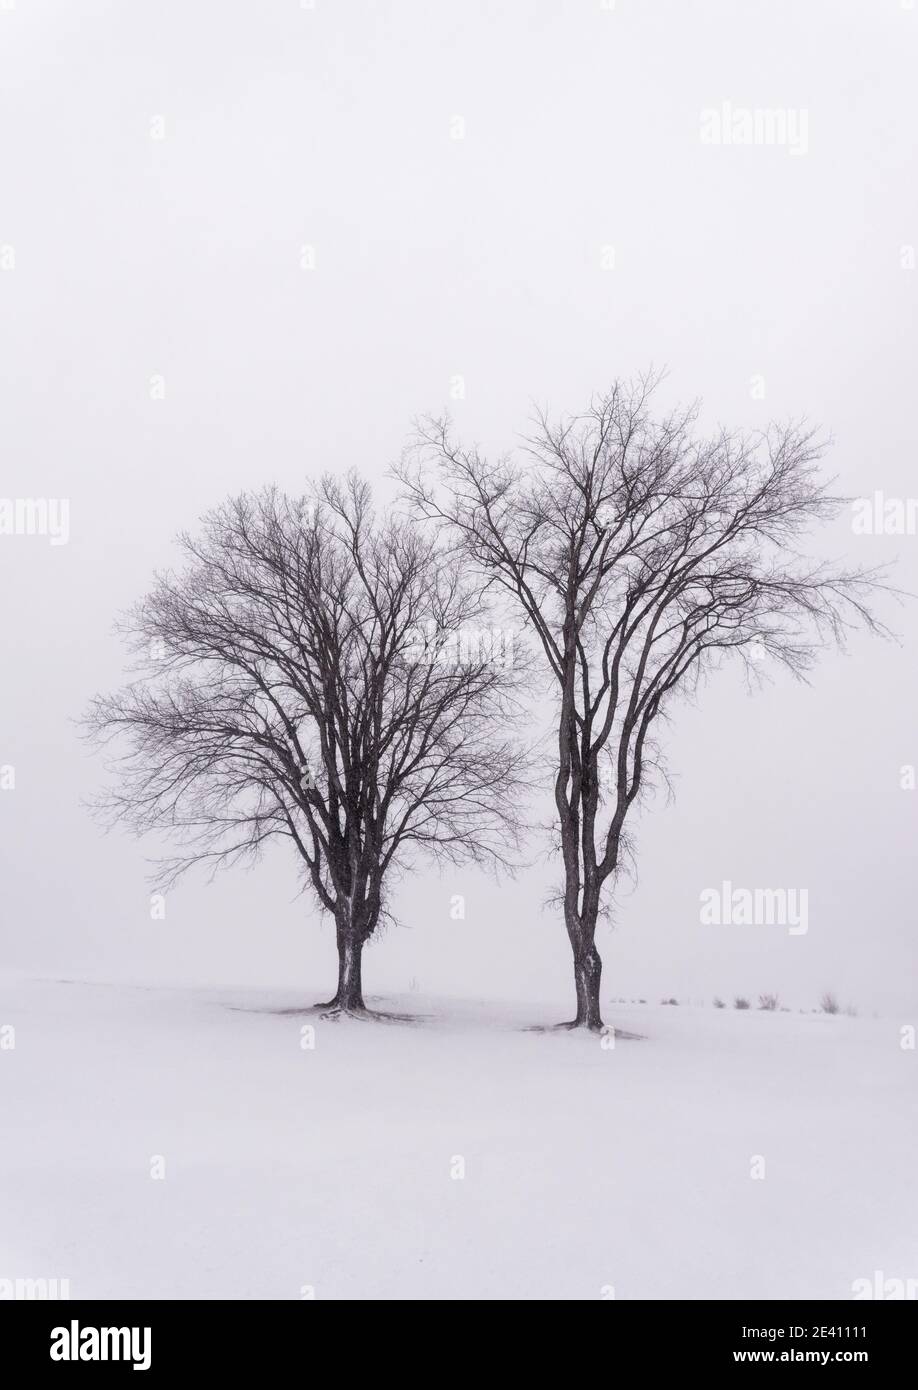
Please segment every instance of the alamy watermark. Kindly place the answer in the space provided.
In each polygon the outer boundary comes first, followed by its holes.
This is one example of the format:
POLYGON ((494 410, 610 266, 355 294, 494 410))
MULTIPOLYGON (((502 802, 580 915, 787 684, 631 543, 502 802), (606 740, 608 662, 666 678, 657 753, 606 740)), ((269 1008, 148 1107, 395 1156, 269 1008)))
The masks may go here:
POLYGON ((852 504, 851 532, 856 535, 918 535, 918 498, 889 497, 879 489, 869 497, 855 499, 852 504))
POLYGON ((912 1277, 908 1278, 886 1277, 882 1270, 875 1270, 871 1278, 862 1277, 854 1280, 852 1284, 852 1298, 856 1300, 918 1300, 918 1278, 912 1277))
POLYGON ((36 536, 48 538, 52 547, 65 545, 69 542, 70 510, 69 498, 0 498, 0 536, 36 536))
POLYGON ((57 1326, 51 1330, 50 1359, 63 1362, 84 1361, 119 1361, 130 1362, 134 1370, 148 1370, 152 1360, 152 1343, 151 1328, 142 1326, 101 1327, 82 1325, 74 1318, 68 1326, 57 1326))
POLYGON ((702 144, 726 147, 747 146, 786 148, 790 155, 801 156, 809 152, 809 112, 807 108, 752 108, 736 106, 727 99, 717 107, 703 109, 700 114, 700 140, 702 144))
POLYGON ((702 925, 773 925, 786 926, 790 936, 805 935, 808 930, 808 889, 799 888, 736 888, 726 879, 719 888, 701 889, 699 918, 702 925))
POLYGON ((43 1301, 70 1300, 70 1282, 68 1278, 36 1278, 16 1276, 11 1278, 0 1278, 0 1301, 43 1301))
POLYGON ((499 627, 446 630, 439 628, 433 620, 410 629, 403 657, 409 664, 454 666, 465 665, 492 665, 504 668, 512 667, 514 659, 514 632, 499 627))

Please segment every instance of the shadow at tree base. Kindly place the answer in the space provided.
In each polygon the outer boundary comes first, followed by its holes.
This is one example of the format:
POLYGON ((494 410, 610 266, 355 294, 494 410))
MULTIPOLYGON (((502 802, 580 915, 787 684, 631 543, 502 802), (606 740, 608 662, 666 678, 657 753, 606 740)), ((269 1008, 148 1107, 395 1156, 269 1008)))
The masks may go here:
POLYGON ((555 1024, 541 1025, 531 1025, 526 1027, 521 1031, 544 1034, 564 1032, 589 1033, 597 1037, 612 1036, 617 1040, 632 1041, 647 1040, 647 1035, 640 1034, 617 1028, 613 1025, 605 1025, 601 1027, 588 1027, 573 1021, 555 1024))
POLYGON ((296 1018, 338 1023, 343 1019, 361 1023, 401 1024, 470 1032, 532 1033, 537 1034, 568 1033, 588 1035, 599 1038, 614 1037, 615 1041, 647 1041, 647 1035, 629 1031, 611 1024, 593 1028, 573 1022, 531 1024, 518 1020, 508 1020, 497 1007, 493 1014, 478 1012, 470 1018, 451 1012, 409 1013, 385 1007, 386 1001, 384 997, 371 997, 370 1002, 362 1008, 344 1008, 334 1000, 309 1004, 266 1004, 260 1005, 224 1002, 221 1006, 227 1010, 267 1017, 296 1018))
POLYGON ((372 1022, 418 1024, 427 1021, 431 1016, 419 1014, 410 1014, 367 1008, 345 1008, 332 1001, 310 1005, 298 1005, 283 1007, 248 1007, 240 1005, 224 1005, 228 1010, 264 1016, 318 1018, 324 1021, 336 1022, 343 1018, 352 1019, 359 1022, 372 1022))

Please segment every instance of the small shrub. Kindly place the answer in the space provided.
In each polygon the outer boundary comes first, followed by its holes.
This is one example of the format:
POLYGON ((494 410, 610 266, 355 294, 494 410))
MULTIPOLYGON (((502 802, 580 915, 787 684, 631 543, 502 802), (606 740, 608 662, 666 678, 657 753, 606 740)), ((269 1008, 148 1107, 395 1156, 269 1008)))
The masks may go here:
POLYGON ((734 1001, 734 1008, 738 1010, 748 1010, 750 1007, 749 1000, 743 997, 736 997, 734 1001))
POLYGON ((854 1005, 849 1003, 849 1004, 845 1006, 844 1013, 849 1017, 858 1017, 858 1010, 854 1005))
POLYGON ((776 1011, 778 1007, 779 1001, 777 994, 766 993, 759 995, 758 1004, 759 1010, 766 1011, 776 1011))
POLYGON ((834 1015, 838 1014, 840 1007, 836 996, 830 992, 825 992, 820 1001, 820 1008, 823 1013, 830 1015, 834 1015))
POLYGON ((677 1006, 679 1001, 673 997, 674 998, 662 999, 661 1002, 662 1005, 677 1006))
POLYGON ((713 1006, 718 1009, 723 1009, 725 1006, 724 1001, 718 997, 713 998, 713 1006))

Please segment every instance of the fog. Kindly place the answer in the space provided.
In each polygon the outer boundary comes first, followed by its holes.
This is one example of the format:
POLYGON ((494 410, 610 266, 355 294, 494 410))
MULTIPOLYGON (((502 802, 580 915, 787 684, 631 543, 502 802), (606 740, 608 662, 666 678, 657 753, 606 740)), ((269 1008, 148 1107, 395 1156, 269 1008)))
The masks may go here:
MULTIPOLYGON (((894 0, 521 3, 159 3, 151 6, 23 1, 0 7, 0 64, 7 105, 0 148, 0 331, 4 499, 67 499, 67 534, 0 534, 3 603, 0 766, 14 770, 0 794, 0 967, 54 978, 301 986, 306 999, 326 997, 334 976, 334 934, 299 888, 293 857, 280 848, 251 871, 191 880, 168 894, 164 920, 151 917, 148 860, 158 847, 97 827, 83 805, 104 772, 74 726, 92 694, 123 679, 124 655, 112 623, 175 558, 174 535, 228 493, 272 481, 295 492, 323 471, 357 466, 391 496, 388 474, 418 413, 449 411, 461 436, 496 454, 511 449, 535 405, 575 411, 616 377, 667 367, 660 405, 702 397, 704 428, 807 417, 833 437, 825 466, 845 496, 906 499, 915 491, 918 190, 914 177, 918 12, 894 0)), ((721 674, 676 711, 665 737, 674 796, 650 800, 635 828, 637 877, 620 885, 611 924, 601 931, 605 997, 705 999, 774 990, 792 1007, 814 1007, 827 988, 863 1012, 908 1017, 918 1006, 913 870, 918 797, 902 770, 918 763, 914 653, 918 607, 883 605, 900 642, 858 636, 845 654, 828 653, 807 687, 785 676, 751 696, 738 672, 721 674), (723 884, 808 890, 808 930, 702 923, 699 895, 723 884)), ((500 886, 473 870, 419 873, 398 882, 390 903, 400 922, 367 952, 366 988, 516 1000, 568 997, 570 953, 558 912, 543 905, 561 871, 534 830, 526 869, 500 886)), ((859 534, 848 511, 813 547, 859 564, 895 563, 895 584, 918 592, 915 534, 859 534)))

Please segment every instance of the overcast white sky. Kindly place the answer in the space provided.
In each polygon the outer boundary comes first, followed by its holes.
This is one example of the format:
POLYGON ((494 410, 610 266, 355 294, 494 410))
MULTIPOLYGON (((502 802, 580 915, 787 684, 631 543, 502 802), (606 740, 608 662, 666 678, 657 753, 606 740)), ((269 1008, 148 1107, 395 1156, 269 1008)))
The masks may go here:
MULTIPOLYGON (((100 771, 71 726, 93 692, 119 682, 122 657, 111 623, 173 556, 172 536, 229 491, 274 481, 295 490, 320 471, 356 465, 381 482, 417 413, 450 408, 463 435, 496 452, 511 446, 534 402, 570 411, 617 376, 667 364, 666 400, 704 397, 706 422, 753 427, 803 412, 835 435, 828 465, 846 494, 918 495, 915 397, 918 200, 916 169, 918 11, 896 0, 533 0, 496 4, 295 0, 168 0, 147 4, 0 2, 0 342, 4 497, 70 498, 70 543, 0 536, 3 605, 0 764, 15 766, 15 789, 0 792, 0 965, 55 976, 302 985, 306 998, 329 993, 335 952, 283 853, 256 869, 174 891, 163 923, 150 920, 144 846, 116 833, 103 837, 80 806, 100 771), (701 141, 702 111, 781 109, 806 143, 724 146, 701 141)), ((871 1013, 918 1008, 915 866, 918 794, 900 789, 900 767, 918 763, 917 609, 893 613, 902 646, 857 640, 848 656, 827 658, 808 689, 783 680, 754 700, 728 675, 673 724, 669 758, 677 795, 640 822, 638 886, 621 895, 614 932, 603 931, 604 996, 699 998, 776 989, 794 1006, 812 1006, 827 987, 871 1013), (699 924, 699 891, 721 884, 809 889, 809 933, 699 924)), ((366 987, 542 1000, 569 995, 569 949, 559 919, 540 905, 554 874, 541 853, 532 872, 500 890, 470 871, 404 881, 393 903, 404 923, 370 951, 366 987), (466 895, 466 920, 449 919, 454 893, 466 895)), ((898 560, 897 582, 918 592, 918 536, 856 537, 844 521, 821 544, 862 562, 898 560)))

